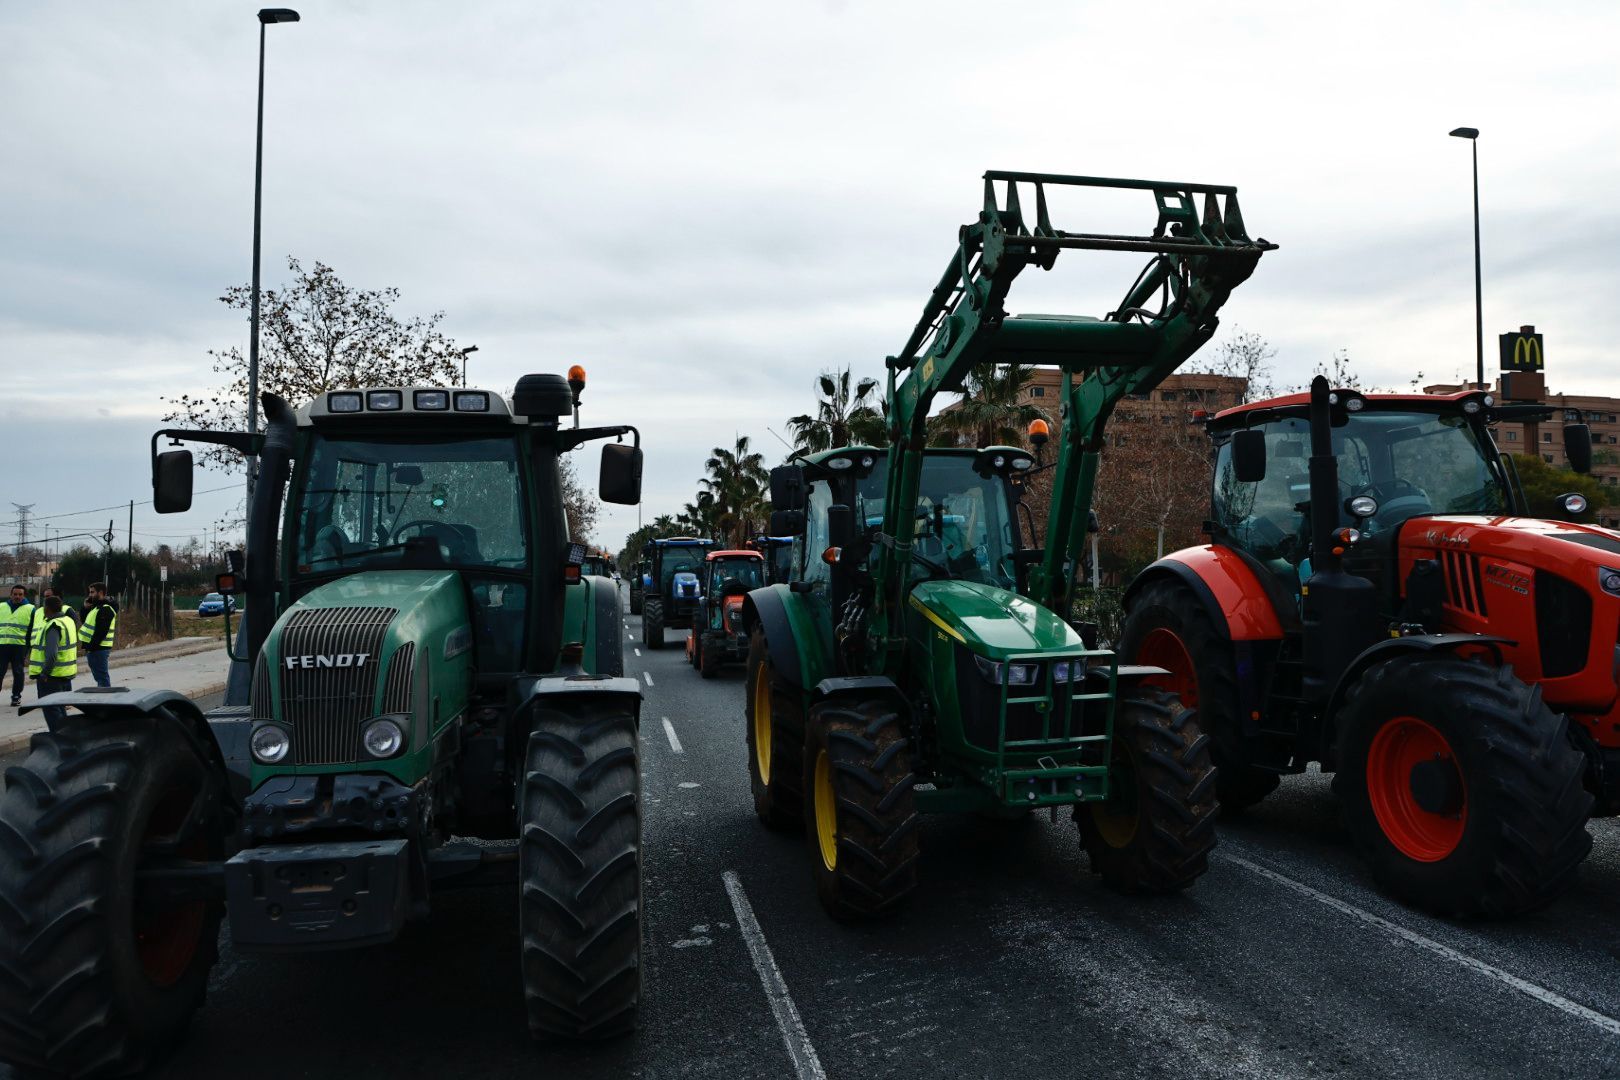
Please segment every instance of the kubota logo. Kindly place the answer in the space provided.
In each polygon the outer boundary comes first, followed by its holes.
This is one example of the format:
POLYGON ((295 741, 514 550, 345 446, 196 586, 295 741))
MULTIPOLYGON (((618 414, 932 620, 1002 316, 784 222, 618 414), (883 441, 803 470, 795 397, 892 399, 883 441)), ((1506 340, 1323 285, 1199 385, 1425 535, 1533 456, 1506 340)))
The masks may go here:
POLYGON ((288 656, 283 659, 286 669, 343 668, 361 667, 371 655, 362 651, 361 653, 323 654, 288 656))

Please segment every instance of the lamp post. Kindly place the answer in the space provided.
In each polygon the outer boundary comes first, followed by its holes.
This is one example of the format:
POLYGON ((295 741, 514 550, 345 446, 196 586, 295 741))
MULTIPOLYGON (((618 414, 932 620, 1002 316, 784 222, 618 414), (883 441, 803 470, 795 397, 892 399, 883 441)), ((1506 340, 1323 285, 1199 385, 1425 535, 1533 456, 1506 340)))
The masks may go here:
POLYGON ((1476 384, 1478 389, 1485 389, 1484 366, 1480 241, 1480 220, 1477 147, 1479 129, 1460 127, 1449 132, 1450 136, 1469 140, 1472 148, 1473 181, 1474 244, 1476 327, 1476 384))
MULTIPOLYGON (((258 429, 257 405, 259 334, 262 168, 265 36, 268 24, 297 22, 301 18, 295 10, 284 8, 265 8, 256 13, 261 26, 259 57, 253 225, 250 313, 249 379, 247 409, 249 434, 256 434, 258 429)), ((246 488, 249 506, 252 498, 257 468, 256 455, 248 454, 246 488)))
POLYGON ((473 345, 459 351, 462 363, 461 380, 461 384, 464 389, 467 385, 467 356, 471 353, 478 351, 478 346, 473 345))

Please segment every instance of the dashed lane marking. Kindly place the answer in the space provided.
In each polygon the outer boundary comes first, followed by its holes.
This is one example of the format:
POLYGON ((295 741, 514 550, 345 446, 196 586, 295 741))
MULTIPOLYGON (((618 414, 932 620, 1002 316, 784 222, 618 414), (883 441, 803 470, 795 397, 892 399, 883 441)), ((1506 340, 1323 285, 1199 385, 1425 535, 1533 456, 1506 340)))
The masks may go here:
POLYGON ((639 648, 634 648, 634 652, 637 657, 641 657, 641 652, 639 648))
POLYGON ((825 1080, 826 1074, 810 1041, 801 1017, 791 997, 737 874, 728 870, 721 876, 737 917, 739 930, 747 946, 799 1080, 825 1080))
POLYGON ((643 675, 647 685, 651 686, 655 685, 650 672, 644 670, 643 675))
POLYGON ((668 717, 662 717, 661 720, 671 746, 673 751, 678 754, 683 752, 683 748, 678 737, 673 725, 668 717))
POLYGON ((1239 856, 1223 853, 1216 856, 1336 910, 1437 955, 1463 968, 1503 983, 1524 994, 1582 1020, 1612 1035, 1620 1035, 1620 1021, 1575 1002, 1553 991, 1496 967, 1386 919, 1239 856))

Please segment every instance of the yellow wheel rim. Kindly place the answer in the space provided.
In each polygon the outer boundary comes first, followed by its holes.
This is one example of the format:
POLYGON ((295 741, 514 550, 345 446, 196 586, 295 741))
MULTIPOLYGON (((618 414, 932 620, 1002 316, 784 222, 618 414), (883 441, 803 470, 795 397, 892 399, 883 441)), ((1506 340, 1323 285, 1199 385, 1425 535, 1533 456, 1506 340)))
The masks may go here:
POLYGON ((837 854, 837 832, 836 795, 832 784, 830 763, 826 750, 818 752, 814 774, 814 804, 816 831, 820 855, 824 865, 829 872, 836 868, 837 854))
POLYGON ((762 661, 756 669, 753 698, 753 728, 756 764, 760 784, 769 786, 772 746, 771 697, 769 683, 769 672, 766 663, 762 661))
MULTIPOLYGON (((1122 753, 1116 753, 1113 774, 1110 778, 1110 797, 1105 801, 1091 804, 1090 809, 1099 837, 1112 848, 1119 849, 1127 847, 1136 835, 1140 820, 1135 774, 1129 749, 1124 749, 1122 753)), ((1117 726, 1115 738, 1121 737, 1117 726)))

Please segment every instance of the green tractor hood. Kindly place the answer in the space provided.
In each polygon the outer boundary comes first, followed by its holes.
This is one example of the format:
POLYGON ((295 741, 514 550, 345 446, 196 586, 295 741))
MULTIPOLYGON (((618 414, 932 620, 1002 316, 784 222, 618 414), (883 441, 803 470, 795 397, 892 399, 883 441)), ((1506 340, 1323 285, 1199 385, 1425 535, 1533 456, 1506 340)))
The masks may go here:
POLYGON ((1077 632, 1053 612, 1016 593, 987 584, 958 580, 921 582, 910 592, 909 605, 935 628, 956 640, 972 651, 993 660, 1003 660, 1009 655, 1084 647, 1077 632))
POLYGON ((272 719, 289 728, 292 748, 287 760, 272 767, 256 766, 257 781, 276 772, 352 771, 358 766, 386 772, 407 783, 415 783, 431 764, 433 740, 465 707, 469 693, 473 640, 464 588, 458 573, 440 570, 377 570, 353 574, 316 587, 281 613, 256 663, 251 694, 254 719, 272 719), (401 718, 408 741, 397 757, 381 760, 367 758, 358 737, 363 723, 383 713, 401 718))

